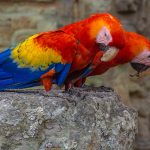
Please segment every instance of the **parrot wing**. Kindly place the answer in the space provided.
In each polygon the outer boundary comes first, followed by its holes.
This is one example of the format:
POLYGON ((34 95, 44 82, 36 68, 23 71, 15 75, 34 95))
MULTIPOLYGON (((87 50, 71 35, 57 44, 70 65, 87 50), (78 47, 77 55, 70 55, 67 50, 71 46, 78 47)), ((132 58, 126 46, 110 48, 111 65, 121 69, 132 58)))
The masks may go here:
POLYGON ((54 32, 46 32, 42 33, 32 36, 23 42, 18 45, 17 47, 8 49, 1 53, 0 54, 0 90, 18 88, 30 87, 31 86, 38 85, 33 81, 39 81, 42 75, 46 74, 49 70, 54 69, 57 75, 57 79, 56 84, 61 85, 64 81, 70 69, 72 61, 75 56, 76 52, 76 39, 73 37, 61 31, 56 31, 54 32))

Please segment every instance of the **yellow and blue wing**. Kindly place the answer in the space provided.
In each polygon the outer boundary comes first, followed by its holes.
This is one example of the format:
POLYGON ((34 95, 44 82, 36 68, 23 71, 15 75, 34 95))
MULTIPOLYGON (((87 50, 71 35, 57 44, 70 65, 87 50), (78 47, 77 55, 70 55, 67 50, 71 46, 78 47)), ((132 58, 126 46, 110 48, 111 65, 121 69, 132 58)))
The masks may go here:
POLYGON ((76 51, 76 40, 68 35, 62 32, 60 33, 56 32, 50 32, 48 33, 44 33, 37 35, 32 36, 16 47, 12 49, 8 49, 1 53, 0 56, 0 90, 18 88, 22 88, 31 86, 35 86, 37 84, 33 81, 38 81, 42 75, 54 68, 57 74, 57 80, 55 80, 58 85, 61 85, 64 81, 70 69, 72 61, 76 51))

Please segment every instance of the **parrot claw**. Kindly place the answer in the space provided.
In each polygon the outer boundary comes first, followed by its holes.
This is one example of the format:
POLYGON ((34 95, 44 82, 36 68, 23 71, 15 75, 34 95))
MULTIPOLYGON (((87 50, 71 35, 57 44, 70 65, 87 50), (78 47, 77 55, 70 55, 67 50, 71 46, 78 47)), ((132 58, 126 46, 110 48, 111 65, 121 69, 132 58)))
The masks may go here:
POLYGON ((41 95, 45 97, 49 97, 50 95, 50 91, 46 91, 44 90, 40 92, 41 95))
POLYGON ((65 86, 65 91, 69 91, 73 86, 74 85, 70 82, 68 83, 66 83, 65 86))

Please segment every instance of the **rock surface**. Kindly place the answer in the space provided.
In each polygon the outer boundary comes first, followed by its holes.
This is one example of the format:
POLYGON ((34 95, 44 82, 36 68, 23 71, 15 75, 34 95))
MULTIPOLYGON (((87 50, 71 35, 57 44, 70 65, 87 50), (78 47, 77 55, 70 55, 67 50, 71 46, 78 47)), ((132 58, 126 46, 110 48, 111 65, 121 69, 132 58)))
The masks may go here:
POLYGON ((40 90, 25 91, 9 92, 1 92, 0 95, 0 150, 132 150, 134 145, 135 134, 137 130, 137 113, 133 109, 129 108, 121 103, 120 99, 114 91, 108 88, 101 87, 99 88, 89 88, 87 87, 82 89, 73 89, 68 92, 64 92, 59 90, 54 90, 47 94, 40 90))

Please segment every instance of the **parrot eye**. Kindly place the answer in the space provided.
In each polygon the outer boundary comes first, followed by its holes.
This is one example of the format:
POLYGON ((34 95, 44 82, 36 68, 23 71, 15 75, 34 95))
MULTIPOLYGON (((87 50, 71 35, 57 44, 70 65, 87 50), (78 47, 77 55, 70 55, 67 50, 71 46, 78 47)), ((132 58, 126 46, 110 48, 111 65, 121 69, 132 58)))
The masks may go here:
POLYGON ((105 52, 106 51, 109 49, 109 46, 104 44, 105 43, 98 43, 98 45, 100 49, 101 50, 105 52))
POLYGON ((150 58, 150 55, 147 57, 150 58))
POLYGON ((110 31, 105 27, 103 27, 98 33, 98 34, 96 38, 96 43, 99 43, 107 45, 111 42, 112 42, 112 37, 110 31))

